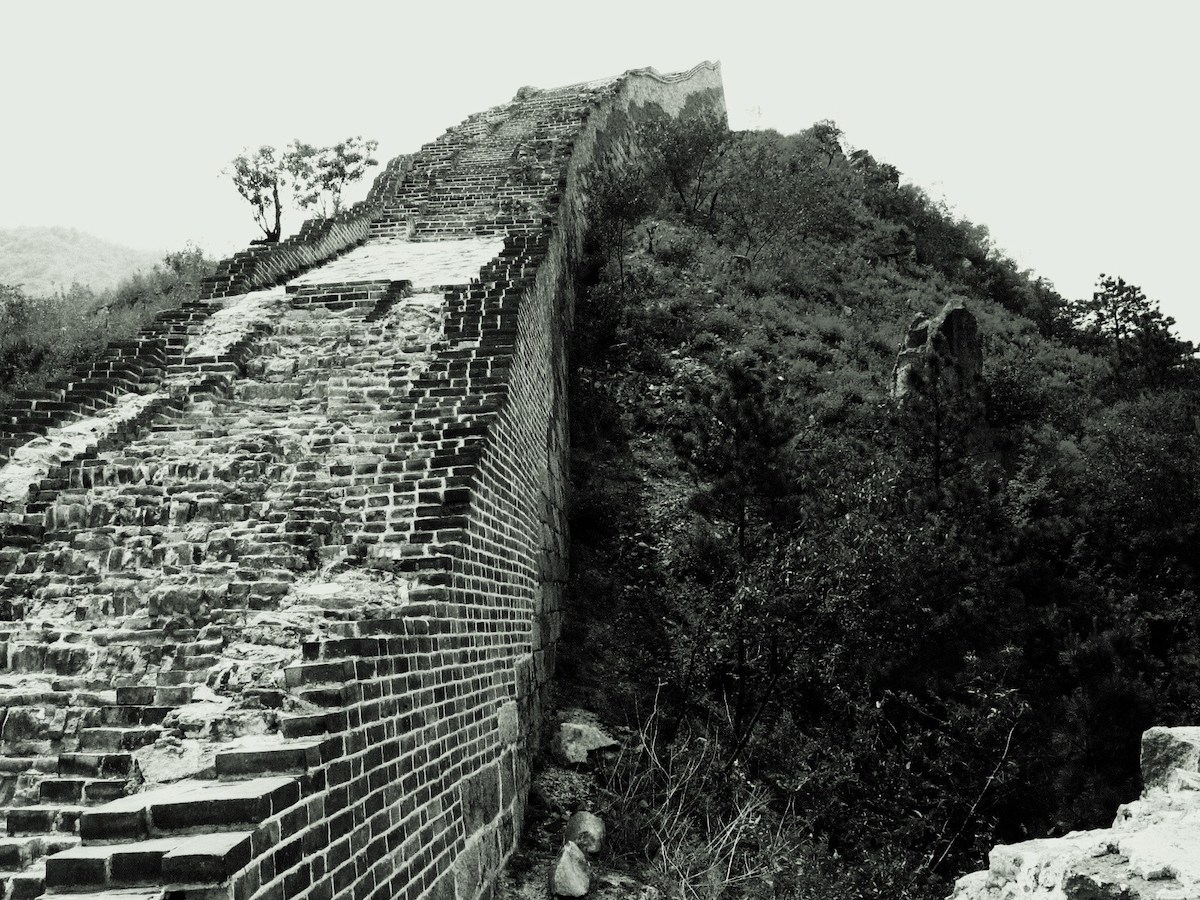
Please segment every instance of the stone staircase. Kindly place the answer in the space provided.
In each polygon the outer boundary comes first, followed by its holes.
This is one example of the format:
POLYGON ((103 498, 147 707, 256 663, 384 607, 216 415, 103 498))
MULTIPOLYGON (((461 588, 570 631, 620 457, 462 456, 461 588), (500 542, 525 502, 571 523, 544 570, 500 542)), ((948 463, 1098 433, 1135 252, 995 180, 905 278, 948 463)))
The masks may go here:
POLYGON ((365 867, 399 853, 395 884, 420 884, 449 846, 464 843, 455 821, 479 816, 481 791, 512 791, 512 784, 472 786, 466 813, 431 797, 429 785, 476 784, 468 752, 439 757, 432 749, 451 731, 478 737, 481 717, 505 698, 498 686, 461 680, 460 660, 508 650, 516 632, 499 629, 483 643, 468 641, 462 611, 449 602, 451 558, 465 546, 469 503, 487 433, 508 396, 519 304, 544 258, 574 133, 615 81, 536 94, 472 117, 420 151, 398 175, 365 244, 279 287, 187 306, 161 316, 132 341, 114 343, 98 361, 0 411, 0 804, 8 834, 0 843, 0 900, 62 894, 98 900, 331 897, 363 883, 365 867))

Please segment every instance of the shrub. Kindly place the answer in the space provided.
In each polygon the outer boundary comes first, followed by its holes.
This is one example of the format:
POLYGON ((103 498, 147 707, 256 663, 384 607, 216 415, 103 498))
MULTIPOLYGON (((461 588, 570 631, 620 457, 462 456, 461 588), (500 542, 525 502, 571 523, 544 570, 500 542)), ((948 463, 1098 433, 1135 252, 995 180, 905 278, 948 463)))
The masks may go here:
POLYGON ((731 896, 775 896, 779 881, 789 880, 792 855, 787 849, 794 836, 795 821, 790 809, 780 816, 772 811, 766 790, 747 779, 739 767, 726 765, 726 749, 717 735, 684 729, 665 742, 663 717, 656 705, 633 744, 622 752, 605 783, 605 819, 612 823, 611 846, 616 853, 648 868, 657 886, 669 896, 683 900, 715 900, 731 896))

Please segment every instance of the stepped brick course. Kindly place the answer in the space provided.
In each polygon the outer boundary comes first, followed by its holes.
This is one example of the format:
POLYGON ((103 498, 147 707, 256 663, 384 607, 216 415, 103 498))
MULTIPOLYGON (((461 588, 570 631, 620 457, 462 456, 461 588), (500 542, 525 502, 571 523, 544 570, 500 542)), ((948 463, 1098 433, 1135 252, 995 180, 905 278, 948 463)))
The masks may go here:
POLYGON ((365 202, 276 246, 256 247, 224 263, 200 302, 170 313, 67 379, 0 410, 0 810, 8 829, 0 845, 0 900, 61 894, 102 899, 428 898, 470 900, 489 894, 521 827, 542 688, 553 671, 565 572, 566 345, 591 167, 623 164, 637 155, 637 124, 650 117, 723 106, 718 67, 705 64, 675 77, 639 70, 617 78, 547 91, 522 90, 514 101, 470 118, 415 154, 389 163, 365 202))

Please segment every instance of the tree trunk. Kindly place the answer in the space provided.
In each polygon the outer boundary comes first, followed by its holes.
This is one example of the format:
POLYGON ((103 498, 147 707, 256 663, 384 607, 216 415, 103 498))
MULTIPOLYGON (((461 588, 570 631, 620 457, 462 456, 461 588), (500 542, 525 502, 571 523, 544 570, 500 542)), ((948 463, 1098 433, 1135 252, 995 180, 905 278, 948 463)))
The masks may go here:
POLYGON ((274 243, 279 241, 281 233, 281 212, 278 181, 276 180, 272 187, 274 211, 274 224, 273 228, 267 235, 267 241, 274 243))

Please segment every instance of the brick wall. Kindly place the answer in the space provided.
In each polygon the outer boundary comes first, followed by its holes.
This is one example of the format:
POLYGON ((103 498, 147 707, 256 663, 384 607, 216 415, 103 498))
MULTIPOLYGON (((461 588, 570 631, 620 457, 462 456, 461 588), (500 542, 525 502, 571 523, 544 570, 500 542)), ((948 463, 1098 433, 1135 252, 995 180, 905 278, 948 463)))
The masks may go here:
POLYGON ((225 262, 205 304, 169 323, 136 382, 109 389, 98 405, 46 423, 39 438, 9 425, 12 456, 0 470, 0 612, 7 611, 0 733, 0 798, 10 837, 0 848, 5 898, 68 890, 115 891, 129 885, 157 886, 174 898, 453 898, 487 896, 520 831, 544 686, 553 673, 565 578, 566 356, 575 268, 586 227, 587 174, 594 165, 622 165, 638 156, 636 126, 649 117, 723 105, 718 67, 706 64, 675 77, 646 70, 587 84, 533 92, 474 116, 383 172, 364 205, 276 247, 258 248, 225 262))

